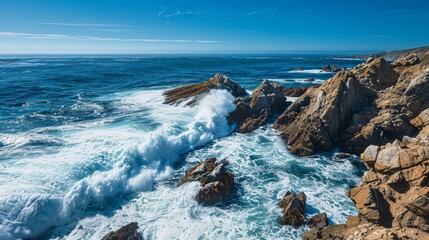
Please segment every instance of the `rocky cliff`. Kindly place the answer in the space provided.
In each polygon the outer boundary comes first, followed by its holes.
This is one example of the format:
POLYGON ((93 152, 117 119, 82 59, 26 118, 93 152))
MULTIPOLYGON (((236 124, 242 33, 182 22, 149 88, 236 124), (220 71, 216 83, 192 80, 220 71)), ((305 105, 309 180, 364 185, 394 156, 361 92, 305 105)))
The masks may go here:
MULTIPOLYGON (((407 55, 390 64, 381 59, 370 58, 367 62, 354 68, 350 72, 361 85, 365 86, 364 90, 371 89, 377 94, 374 100, 369 102, 360 110, 349 115, 352 125, 347 120, 343 126, 339 125, 339 132, 337 145, 354 152, 362 152, 361 156, 368 170, 363 175, 361 185, 352 189, 347 193, 355 205, 359 213, 357 217, 350 216, 346 223, 313 230, 303 235, 303 239, 429 239, 429 106, 429 69, 424 61, 421 61, 417 55, 407 55), (364 116, 363 120, 357 116, 364 116)), ((318 135, 313 135, 305 129, 300 129, 301 134, 307 134, 309 139, 317 139, 318 135)), ((313 103, 310 95, 310 100, 305 110, 315 106, 324 109, 329 108, 325 106, 319 107, 313 103)), ((342 107, 340 103, 328 106, 334 108, 342 107)), ((339 75, 328 81, 336 82, 339 75)), ((279 125, 278 129, 285 131, 283 125, 279 125)), ((292 105, 285 113, 291 112, 292 105)), ((299 118, 292 121, 303 121, 299 118)), ((312 152, 319 149, 311 148, 312 152)), ((296 116, 304 114, 299 112, 296 116)))
POLYGON ((359 154, 370 144, 381 145, 391 142, 405 135, 415 134, 417 130, 410 122, 412 118, 416 116, 429 106, 428 83, 429 70, 418 60, 411 60, 418 57, 414 55, 390 64, 381 58, 377 59, 370 58, 366 63, 359 65, 348 71, 342 71, 316 89, 310 89, 289 107, 275 122, 274 128, 279 130, 294 154, 301 156, 311 155, 321 151, 331 150, 338 147, 350 152, 359 154))

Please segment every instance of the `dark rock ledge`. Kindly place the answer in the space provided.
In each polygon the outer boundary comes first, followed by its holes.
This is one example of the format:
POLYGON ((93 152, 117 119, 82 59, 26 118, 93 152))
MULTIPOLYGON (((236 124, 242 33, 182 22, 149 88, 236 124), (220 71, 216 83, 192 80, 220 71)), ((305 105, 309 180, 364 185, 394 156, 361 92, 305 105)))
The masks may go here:
POLYGON ((226 167, 229 163, 225 160, 217 162, 216 158, 208 158, 203 162, 197 165, 188 171, 184 177, 177 186, 179 186, 189 181, 199 181, 201 184, 201 188, 196 195, 195 198, 198 203, 204 205, 213 205, 220 202, 226 200, 228 196, 232 193, 234 186, 234 174, 227 171, 226 167))

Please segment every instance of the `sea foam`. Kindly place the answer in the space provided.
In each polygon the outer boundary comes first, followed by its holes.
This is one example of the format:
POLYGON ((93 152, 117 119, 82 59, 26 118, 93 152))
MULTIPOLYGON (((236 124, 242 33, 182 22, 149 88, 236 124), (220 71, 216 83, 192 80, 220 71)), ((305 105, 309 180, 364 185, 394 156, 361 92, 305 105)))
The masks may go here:
MULTIPOLYGON (((173 173, 172 165, 178 160, 179 155, 188 152, 204 145, 215 139, 229 135, 234 128, 227 123, 226 116, 235 109, 232 95, 225 91, 215 90, 201 100, 195 111, 196 113, 190 122, 183 124, 171 122, 162 125, 154 131, 141 136, 142 141, 109 155, 116 158, 106 170, 96 170, 91 174, 74 183, 65 194, 24 194, 3 196, 0 203, 1 219, 0 238, 6 239, 35 237, 45 232, 51 227, 65 224, 80 219, 88 209, 97 208, 102 208, 111 200, 129 193, 143 191, 149 191, 154 189, 158 181, 168 179, 173 173)), ((177 107, 175 111, 181 111, 181 107, 177 107)), ((55 184, 48 181, 46 184, 55 184)))

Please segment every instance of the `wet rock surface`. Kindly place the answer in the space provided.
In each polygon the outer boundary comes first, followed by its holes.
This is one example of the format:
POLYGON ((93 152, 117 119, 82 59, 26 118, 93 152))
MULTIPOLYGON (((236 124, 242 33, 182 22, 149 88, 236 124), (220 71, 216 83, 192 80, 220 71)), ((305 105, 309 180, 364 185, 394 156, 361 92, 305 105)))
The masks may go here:
POLYGON ((310 228, 322 229, 327 226, 328 226, 328 218, 326 213, 320 213, 313 216, 307 221, 306 225, 310 228))
POLYGON ((244 88, 237 83, 226 76, 218 73, 208 81, 200 84, 196 84, 188 85, 166 91, 163 93, 165 97, 165 103, 175 105, 186 101, 186 105, 191 106, 195 105, 197 102, 207 94, 208 94, 211 89, 222 89, 226 90, 231 93, 235 97, 242 97, 248 95, 244 88))
POLYGON ((296 195, 288 191, 283 197, 280 202, 280 206, 282 209, 282 216, 280 222, 283 225, 290 225, 295 228, 299 227, 304 224, 305 218, 306 197, 305 193, 301 192, 296 195))
POLYGON ((109 233, 102 238, 102 240, 141 240, 142 238, 138 232, 139 231, 137 231, 139 227, 137 222, 132 222, 128 224, 115 231, 113 231, 109 233))
POLYGON ((284 89, 281 85, 264 80, 253 92, 250 96, 242 98, 237 98, 234 102, 237 106, 236 110, 229 115, 228 120, 231 124, 236 123, 236 131, 242 133, 248 133, 266 124, 274 114, 283 112, 290 103, 286 102, 286 98, 284 95, 284 89))
POLYGON ((227 199, 229 195, 233 192, 234 186, 234 174, 227 171, 226 167, 228 163, 226 160, 224 160, 217 162, 217 158, 208 158, 203 162, 197 165, 188 171, 184 177, 177 186, 179 186, 189 181, 199 181, 201 184, 201 188, 196 195, 195 198, 198 203, 204 205, 213 205, 217 203, 221 202, 227 199))
POLYGON ((332 68, 330 64, 328 64, 326 65, 322 68, 322 71, 327 72, 338 72, 342 70, 342 68, 338 67, 340 66, 334 65, 333 64, 332 68))

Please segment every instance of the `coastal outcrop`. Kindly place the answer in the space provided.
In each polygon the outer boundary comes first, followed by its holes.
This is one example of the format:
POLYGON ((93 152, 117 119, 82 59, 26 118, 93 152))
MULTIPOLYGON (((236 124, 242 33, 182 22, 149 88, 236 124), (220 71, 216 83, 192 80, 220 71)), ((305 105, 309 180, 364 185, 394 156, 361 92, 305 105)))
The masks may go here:
POLYGON ((117 230, 115 231, 110 232, 101 239, 103 240, 140 240, 142 239, 141 235, 137 231, 139 227, 137 222, 132 222, 128 224, 123 226, 117 230))
POLYGON ((237 83, 226 76, 218 73, 216 75, 206 82, 199 84, 194 84, 188 85, 165 91, 164 93, 165 99, 165 104, 178 104, 184 102, 188 106, 193 106, 212 89, 222 89, 226 90, 231 93, 235 97, 243 97, 248 95, 244 88, 237 83))
POLYGON ((233 191, 234 185, 234 174, 227 171, 226 167, 228 163, 225 159, 219 162, 218 162, 216 158, 208 158, 203 162, 190 169, 183 178, 178 185, 179 186, 189 181, 199 181, 201 184, 201 188, 196 195, 195 198, 198 203, 204 205, 213 205, 220 202, 224 201, 233 191))
POLYGON ((305 220, 306 197, 305 193, 301 192, 296 195, 288 191, 284 195, 279 204, 282 209, 282 216, 280 222, 283 225, 290 225, 295 228, 296 228, 304 224, 305 220))
POLYGON ((332 66, 332 68, 330 64, 328 64, 326 65, 322 68, 322 71, 327 72, 338 72, 342 70, 339 66, 335 65, 332 66))
POLYGON ((310 89, 290 106, 275 122, 274 128, 280 130, 282 135, 290 146, 293 153, 299 156, 314 155, 317 151, 332 150, 340 141, 340 135, 347 121, 351 115, 359 111, 373 101, 376 96, 375 92, 360 83, 354 74, 348 71, 341 71, 328 81, 324 82, 319 88, 310 89))
POLYGON ((224 89, 228 91, 235 97, 234 103, 237 107, 228 117, 228 121, 230 125, 235 124, 235 131, 242 133, 248 133, 266 124, 271 119, 273 115, 282 113, 290 103, 286 101, 285 88, 279 84, 264 80, 253 92, 249 97, 246 90, 237 83, 226 76, 219 73, 205 83, 189 85, 169 90, 164 92, 165 100, 165 104, 178 104, 183 102, 188 106, 193 106, 212 89, 224 89))
POLYGON ((316 89, 310 89, 291 105, 275 122, 274 128, 279 130, 294 154, 301 156, 312 155, 319 151, 326 151, 339 147, 347 152, 359 154, 371 144, 380 146, 406 135, 412 135, 417 133, 417 128, 409 122, 429 106, 429 70, 417 60, 413 57, 400 59, 396 65, 392 65, 383 59, 370 59, 365 63, 359 65, 348 71, 342 71, 316 89))
POLYGON ((228 118, 229 124, 236 123, 236 131, 242 133, 248 133, 266 124, 267 122, 274 114, 283 112, 286 108, 288 104, 284 95, 284 87, 275 83, 269 82, 268 80, 264 80, 253 92, 250 96, 242 98, 235 99, 234 102, 237 106, 236 110, 231 113, 228 118))
POLYGON ((386 227, 402 228, 405 227, 416 228, 429 233, 429 143, 423 139, 404 137, 402 141, 397 140, 381 147, 370 145, 361 156, 369 170, 364 175, 362 179, 362 186, 351 189, 348 194, 355 204, 361 216, 373 223, 386 227))

